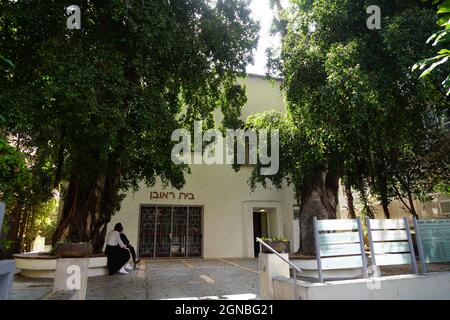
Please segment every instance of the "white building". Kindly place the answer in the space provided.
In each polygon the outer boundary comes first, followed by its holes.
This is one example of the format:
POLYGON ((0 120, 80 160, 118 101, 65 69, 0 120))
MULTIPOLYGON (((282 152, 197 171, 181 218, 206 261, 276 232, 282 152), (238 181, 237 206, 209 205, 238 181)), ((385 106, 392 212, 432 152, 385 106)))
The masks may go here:
MULTIPOLYGON (((259 248, 254 241, 256 236, 285 237, 291 241, 291 250, 294 250, 299 235, 294 236, 294 219, 293 215, 295 202, 292 187, 286 187, 281 190, 259 188, 251 192, 248 182, 252 168, 244 167, 236 173, 230 165, 191 165, 192 174, 186 174, 186 184, 183 190, 164 189, 160 182, 150 189, 143 184, 138 192, 128 194, 122 203, 121 211, 115 215, 109 226, 110 230, 118 221, 123 224, 127 235, 140 257, 159 258, 186 258, 201 257, 206 258, 255 257, 259 248)), ((244 82, 247 88, 248 104, 243 108, 242 117, 244 121, 250 114, 271 110, 285 111, 280 85, 267 82, 263 77, 250 75, 244 82)))

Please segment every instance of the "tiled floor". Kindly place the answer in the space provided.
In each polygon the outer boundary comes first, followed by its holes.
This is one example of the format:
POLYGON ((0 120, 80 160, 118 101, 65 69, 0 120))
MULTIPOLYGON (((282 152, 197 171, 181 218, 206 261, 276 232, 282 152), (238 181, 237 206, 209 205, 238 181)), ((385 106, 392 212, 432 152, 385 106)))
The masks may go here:
MULTIPOLYGON (((236 300, 257 299, 259 292, 259 281, 257 272, 258 260, 254 259, 223 259, 191 260, 178 259, 174 260, 142 260, 138 268, 129 275, 118 275, 92 278, 88 280, 87 300, 139 300, 180 299, 227 299, 236 300)), ((23 300, 38 299, 50 291, 52 287, 52 280, 33 280, 17 277, 13 283, 12 299, 23 300)))

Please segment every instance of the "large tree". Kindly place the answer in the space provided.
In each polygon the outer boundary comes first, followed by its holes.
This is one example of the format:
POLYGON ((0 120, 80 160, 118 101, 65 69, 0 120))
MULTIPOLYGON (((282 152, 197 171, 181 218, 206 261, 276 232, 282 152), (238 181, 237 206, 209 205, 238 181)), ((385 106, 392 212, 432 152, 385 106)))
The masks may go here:
MULTIPOLYGON (((368 195, 369 191, 378 198, 386 217, 390 217, 389 204, 393 198, 410 193, 412 198, 431 189, 417 188, 424 181, 434 177, 436 182, 448 176, 447 157, 432 157, 433 161, 416 170, 412 161, 408 162, 412 154, 426 151, 433 152, 439 143, 448 143, 448 139, 440 128, 434 126, 430 120, 449 106, 444 92, 434 77, 422 83, 411 71, 411 66, 421 57, 432 53, 425 43, 428 36, 436 29, 434 11, 421 6, 418 0, 382 0, 372 3, 380 6, 382 15, 382 30, 369 30, 366 23, 369 16, 365 11, 370 2, 355 0, 292 0, 289 7, 277 16, 278 26, 282 26, 282 45, 279 56, 272 57, 269 61, 282 69, 277 70, 284 78, 283 88, 286 95, 290 126, 295 126, 295 136, 285 134, 297 147, 289 157, 282 154, 281 162, 295 160, 289 165, 281 166, 289 169, 270 179, 277 184, 282 176, 293 183, 300 203, 301 225, 301 252, 310 254, 315 252, 312 224, 313 216, 323 219, 335 219, 338 197, 339 179, 343 178, 348 189, 354 188, 360 191, 367 215, 373 215, 368 195), (432 169, 438 166, 447 168, 444 172, 432 169), (310 170, 305 174, 299 175, 296 170, 310 170), (301 175, 302 179, 292 179, 301 175)), ((260 120, 264 122, 265 115, 260 115, 260 120)), ((251 119, 249 126, 256 122, 251 119)))
POLYGON ((149 185, 154 183, 157 177, 177 188, 183 186, 185 167, 174 165, 171 161, 171 135, 173 130, 197 120, 211 118, 212 111, 226 101, 224 97, 252 59, 252 51, 256 45, 258 25, 251 19, 247 1, 243 0, 164 0, 94 1, 80 0, 75 3, 62 0, 14 1, 0 0, 0 45, 3 54, 13 61, 16 67, 0 84, 0 106, 10 135, 22 135, 28 147, 35 148, 46 154, 54 175, 54 187, 67 180, 62 214, 53 240, 92 241, 95 253, 102 251, 107 225, 112 215, 119 209, 123 191, 137 187, 142 180, 149 185), (81 8, 81 29, 69 30, 66 26, 65 6, 76 4, 81 8))

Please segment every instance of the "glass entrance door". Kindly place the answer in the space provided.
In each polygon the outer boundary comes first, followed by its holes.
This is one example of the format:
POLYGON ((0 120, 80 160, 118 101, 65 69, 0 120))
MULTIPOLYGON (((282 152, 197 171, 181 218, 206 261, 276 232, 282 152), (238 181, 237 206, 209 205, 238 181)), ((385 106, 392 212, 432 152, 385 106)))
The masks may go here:
POLYGON ((162 207, 156 209, 157 213, 156 228, 155 251, 154 258, 169 258, 172 239, 172 208, 168 207, 162 207))
POLYGON ((187 242, 187 223, 188 219, 187 215, 188 207, 174 207, 173 210, 172 238, 171 249, 171 253, 173 258, 178 257, 186 257, 187 251, 186 240, 187 242))
POLYGON ((190 207, 188 213, 189 217, 188 224, 188 257, 202 257, 202 207, 190 207))
POLYGON ((141 215, 139 245, 139 256, 145 258, 179 258, 202 257, 202 207, 174 206, 141 206, 141 215))

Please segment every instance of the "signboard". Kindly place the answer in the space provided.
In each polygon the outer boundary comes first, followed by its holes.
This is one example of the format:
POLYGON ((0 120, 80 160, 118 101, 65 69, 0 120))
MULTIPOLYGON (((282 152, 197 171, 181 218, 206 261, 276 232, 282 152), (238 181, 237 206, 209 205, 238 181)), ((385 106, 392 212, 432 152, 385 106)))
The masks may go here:
POLYGON ((423 262, 428 263, 450 262, 450 220, 418 220, 417 225, 416 232, 418 232, 421 240, 423 253, 423 262))

